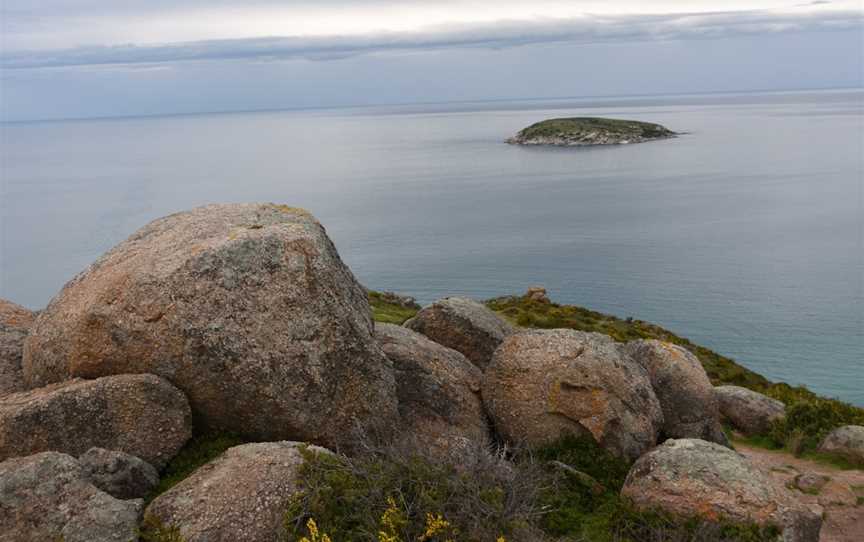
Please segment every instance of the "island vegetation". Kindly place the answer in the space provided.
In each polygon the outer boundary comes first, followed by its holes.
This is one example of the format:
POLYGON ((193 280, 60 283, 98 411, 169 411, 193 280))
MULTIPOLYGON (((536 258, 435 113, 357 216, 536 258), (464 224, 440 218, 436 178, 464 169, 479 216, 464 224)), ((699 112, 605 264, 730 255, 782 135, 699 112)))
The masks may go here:
POLYGON ((528 126, 506 141, 511 144, 528 145, 579 146, 609 145, 637 143, 674 137, 679 134, 659 124, 638 121, 593 117, 575 117, 549 119, 528 126))

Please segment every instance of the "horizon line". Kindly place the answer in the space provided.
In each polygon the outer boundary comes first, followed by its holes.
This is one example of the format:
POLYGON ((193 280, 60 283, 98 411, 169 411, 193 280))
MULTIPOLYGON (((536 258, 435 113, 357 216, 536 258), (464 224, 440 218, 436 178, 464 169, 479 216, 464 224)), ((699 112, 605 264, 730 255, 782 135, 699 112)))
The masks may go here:
POLYGON ((796 93, 842 91, 864 91, 864 84, 859 86, 837 87, 812 87, 744 89, 717 91, 679 92, 668 92, 644 94, 621 94, 511 98, 507 97, 457 100, 404 102, 361 104, 345 104, 326 106, 289 107, 187 111, 156 113, 70 117, 41 118, 10 120, 0 119, 0 125, 72 122, 170 118, 215 115, 232 115, 264 113, 353 110, 375 108, 470 104, 566 100, 609 100, 624 99, 727 95, 796 93))

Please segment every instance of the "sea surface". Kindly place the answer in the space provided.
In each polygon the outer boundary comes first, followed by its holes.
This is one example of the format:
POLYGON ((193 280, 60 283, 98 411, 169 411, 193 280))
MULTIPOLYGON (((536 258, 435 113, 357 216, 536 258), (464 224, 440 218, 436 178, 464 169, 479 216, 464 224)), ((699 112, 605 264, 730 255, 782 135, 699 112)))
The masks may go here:
POLYGON ((0 155, 0 296, 35 309, 42 308, 64 283, 109 248, 155 217, 212 202, 274 201, 307 208, 321 220, 354 273, 368 287, 412 294, 424 303, 453 293, 481 298, 522 292, 530 285, 544 285, 556 301, 656 322, 774 379, 805 385, 820 393, 864 404, 864 90, 833 91, 468 103, 330 110, 264 112, 2 124, 0 155), (686 134, 676 139, 626 146, 571 149, 511 147, 502 141, 524 126, 544 118, 588 115, 654 121, 686 134))

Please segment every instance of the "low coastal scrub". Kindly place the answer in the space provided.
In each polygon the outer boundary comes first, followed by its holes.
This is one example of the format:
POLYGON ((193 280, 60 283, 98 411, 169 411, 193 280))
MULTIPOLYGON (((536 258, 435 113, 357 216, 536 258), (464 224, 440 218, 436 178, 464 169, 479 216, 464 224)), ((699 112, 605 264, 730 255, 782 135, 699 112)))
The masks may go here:
POLYGON ((677 518, 661 513, 636 510, 618 495, 630 466, 598 446, 592 439, 569 436, 543 449, 528 451, 471 449, 460 455, 458 464, 437 463, 410 451, 385 448, 352 459, 305 451, 306 461, 300 472, 301 493, 295 498, 285 516, 289 542, 304 542, 316 540, 387 542, 564 540, 608 542, 679 541, 764 541, 776 539, 776 529, 743 525, 721 524, 677 518))

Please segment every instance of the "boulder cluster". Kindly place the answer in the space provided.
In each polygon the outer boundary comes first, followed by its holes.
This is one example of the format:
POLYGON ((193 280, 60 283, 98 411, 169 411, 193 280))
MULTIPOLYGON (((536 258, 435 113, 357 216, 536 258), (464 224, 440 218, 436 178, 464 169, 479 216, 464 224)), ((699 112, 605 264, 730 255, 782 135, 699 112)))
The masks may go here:
MULTIPOLYGON (((787 502, 728 445, 720 420, 745 433, 758 432, 783 414, 782 404, 741 388, 713 388, 697 358, 681 347, 653 340, 619 343, 604 335, 567 330, 518 329, 477 301, 451 296, 427 306, 403 326, 373 323, 365 290, 342 261, 322 226, 304 210, 273 204, 210 205, 154 221, 111 250, 69 282, 39 315, 0 300, 0 540, 128 541, 135 538, 140 521, 176 527, 185 541, 239 540, 262 541, 280 538, 281 512, 297 490, 297 469, 303 462, 301 443, 325 453, 353 453, 360 432, 423 451, 429 458, 451 459, 469 446, 485 446, 498 439, 516 446, 540 446, 569 433, 589 437, 614 454, 635 463, 622 492, 640 507, 665 509, 678 515, 726 518, 778 526, 788 541, 818 540, 820 518, 787 502), (159 473, 192 436, 194 430, 228 430, 256 443, 233 447, 145 506, 143 500, 159 482, 159 473)), ((860 427, 830 435, 824 446, 854 455, 864 449, 860 427)), ((535 288, 527 295, 535 302, 549 303, 544 290, 535 288)))

